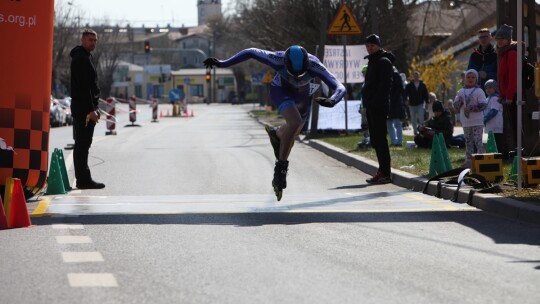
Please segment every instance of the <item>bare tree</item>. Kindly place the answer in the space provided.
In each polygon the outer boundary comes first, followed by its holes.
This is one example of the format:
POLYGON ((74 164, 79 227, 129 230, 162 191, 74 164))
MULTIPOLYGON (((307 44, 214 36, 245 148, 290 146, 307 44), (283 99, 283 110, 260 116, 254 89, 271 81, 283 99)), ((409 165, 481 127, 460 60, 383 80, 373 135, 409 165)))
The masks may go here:
POLYGON ((99 38, 99 45, 94 52, 94 60, 97 62, 96 67, 98 75, 98 80, 102 98, 106 98, 111 95, 111 90, 114 79, 113 80, 114 73, 118 65, 119 56, 122 46, 118 41, 119 30, 118 27, 113 27, 104 26, 95 29, 99 38))
POLYGON ((71 48, 78 44, 80 38, 78 34, 79 32, 77 11, 75 7, 62 1, 58 1, 55 5, 54 18, 54 32, 53 47, 52 70, 52 89, 53 95, 58 96, 63 95, 70 87, 70 72, 69 68, 70 64, 69 52, 71 48))

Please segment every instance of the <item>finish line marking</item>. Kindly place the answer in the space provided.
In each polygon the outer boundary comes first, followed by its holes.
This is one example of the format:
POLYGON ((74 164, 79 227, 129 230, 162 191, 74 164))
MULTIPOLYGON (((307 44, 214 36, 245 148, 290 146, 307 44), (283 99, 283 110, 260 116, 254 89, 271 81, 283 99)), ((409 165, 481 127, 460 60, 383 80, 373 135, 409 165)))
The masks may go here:
POLYGON ((268 194, 224 195, 195 195, 171 196, 57 196, 41 201, 32 214, 33 217, 46 216, 108 215, 129 214, 173 214, 264 213, 364 213, 413 212, 444 211, 470 211, 478 209, 467 205, 457 205, 448 201, 421 194, 407 192, 371 193, 351 193, 336 195, 323 194, 319 195, 288 195, 286 200, 278 203, 273 195, 268 194))

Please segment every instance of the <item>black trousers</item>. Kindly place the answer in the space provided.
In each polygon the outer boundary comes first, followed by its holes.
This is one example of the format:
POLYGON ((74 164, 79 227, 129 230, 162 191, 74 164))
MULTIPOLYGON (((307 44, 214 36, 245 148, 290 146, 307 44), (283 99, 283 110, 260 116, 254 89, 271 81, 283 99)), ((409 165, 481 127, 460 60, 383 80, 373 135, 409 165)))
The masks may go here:
POLYGON ((89 183, 92 179, 88 163, 89 150, 91 146, 92 142, 95 125, 95 122, 89 121, 87 126, 86 124, 86 117, 81 118, 76 116, 73 121, 73 127, 75 143, 73 156, 74 158, 74 162, 75 176, 77 180, 77 183, 89 183))
POLYGON ((387 112, 383 109, 378 109, 366 108, 366 114, 369 126, 370 140, 372 147, 375 149, 379 165, 379 170, 383 176, 390 177, 391 175, 391 161, 388 143, 387 138, 387 127, 386 123, 387 117, 387 112))

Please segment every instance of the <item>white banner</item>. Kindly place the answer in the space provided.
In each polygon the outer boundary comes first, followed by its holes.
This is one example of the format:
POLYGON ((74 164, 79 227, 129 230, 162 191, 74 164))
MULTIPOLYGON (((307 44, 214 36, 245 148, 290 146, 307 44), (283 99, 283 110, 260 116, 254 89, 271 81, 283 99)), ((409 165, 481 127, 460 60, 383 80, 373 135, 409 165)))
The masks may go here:
MULTIPOLYGON (((345 130, 345 103, 343 100, 333 107, 334 108, 319 107, 318 125, 318 129, 321 130, 333 129, 336 130, 345 130)), ((361 100, 347 100, 348 116, 348 130, 357 130, 361 129, 361 114, 359 113, 359 109, 361 104, 361 100)), ((309 126, 311 126, 311 116, 310 118, 310 122, 309 126)))
MULTIPOLYGON (((346 45, 347 55, 346 53, 347 61, 347 83, 360 83, 364 82, 364 78, 361 72, 362 66, 368 63, 368 60, 363 58, 368 55, 365 45, 346 45)), ((344 50, 342 45, 325 45, 325 52, 323 62, 324 65, 340 82, 344 83, 344 50)))

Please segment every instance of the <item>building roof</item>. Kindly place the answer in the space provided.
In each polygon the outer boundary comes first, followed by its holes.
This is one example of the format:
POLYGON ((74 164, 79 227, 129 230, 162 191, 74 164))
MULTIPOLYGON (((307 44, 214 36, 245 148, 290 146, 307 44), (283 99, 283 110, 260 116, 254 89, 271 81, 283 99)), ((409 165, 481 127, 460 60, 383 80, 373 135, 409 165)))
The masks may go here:
POLYGON ((176 41, 184 39, 193 36, 199 36, 203 35, 208 28, 209 27, 205 24, 203 25, 186 28, 182 28, 177 31, 170 31, 168 34, 168 38, 171 40, 176 41))
POLYGON ((129 71, 133 71, 140 72, 144 71, 144 67, 124 61, 118 61, 118 66, 128 66, 129 71))
MULTIPOLYGON (((201 75, 205 75, 207 70, 204 68, 200 68, 198 69, 182 69, 175 71, 171 71, 171 75, 174 76, 188 76, 201 75)), ((230 69, 220 68, 216 68, 216 75, 219 75, 224 76, 228 75, 232 76, 234 72, 230 69)))

